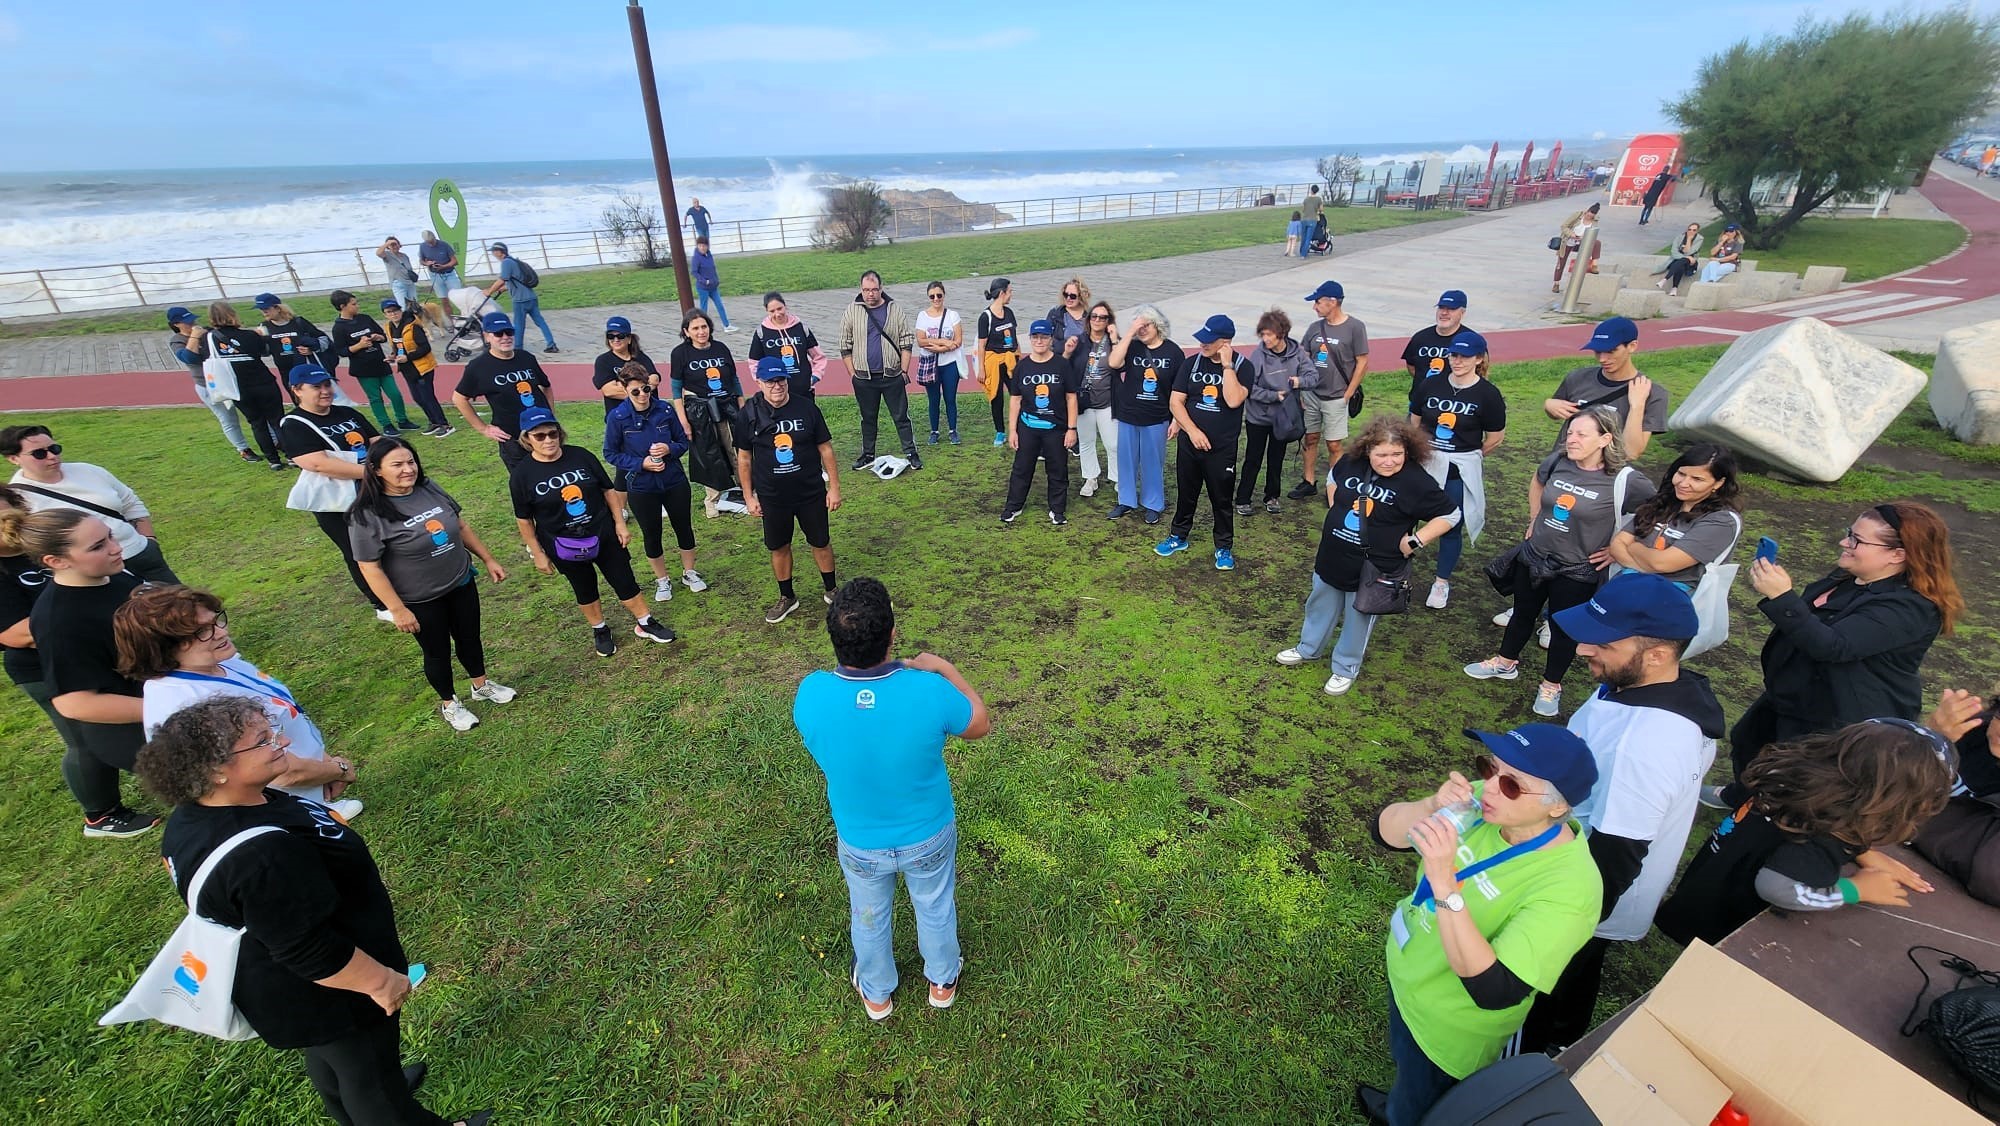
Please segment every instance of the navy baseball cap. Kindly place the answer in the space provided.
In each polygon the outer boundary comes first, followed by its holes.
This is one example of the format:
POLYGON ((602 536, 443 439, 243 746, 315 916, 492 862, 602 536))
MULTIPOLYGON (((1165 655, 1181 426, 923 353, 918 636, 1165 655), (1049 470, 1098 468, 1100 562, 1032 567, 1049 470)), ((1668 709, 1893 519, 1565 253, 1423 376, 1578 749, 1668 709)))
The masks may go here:
POLYGON ((1699 632, 1699 619, 1689 594, 1661 575, 1634 571, 1624 573, 1606 583, 1585 603, 1557 612, 1551 619, 1570 637, 1585 644, 1604 645, 1635 636, 1688 641, 1699 632))
POLYGON ((391 296, 390 298, 384 298, 380 303, 380 309, 384 311, 392 309, 401 309, 400 302, 391 296))
POLYGON ((517 434, 525 434, 539 427, 558 423, 553 411, 544 407, 534 406, 523 410, 519 416, 517 430, 517 434))
POLYGON ((495 251, 505 253, 508 249, 507 245, 503 242, 495 242, 489 246, 489 251, 495 251))
POLYGON ((1054 336, 1054 328, 1050 321, 1043 319, 1038 319, 1033 321, 1029 327, 1029 336, 1054 336))
POLYGON ((1467 307, 1467 295, 1461 290, 1452 289, 1443 292, 1436 303, 1438 308, 1463 309, 1467 307))
POLYGON ((514 331, 514 326, 507 314, 495 311, 484 314, 481 319, 480 326, 483 332, 494 333, 510 332, 514 331))
POLYGON ((1732 223, 1725 226, 1724 231, 1727 233, 1740 231, 1740 226, 1732 223))
POLYGON ((166 310, 166 319, 170 328, 182 323, 192 323, 197 321, 197 316, 186 307, 174 306, 166 310))
POLYGON ((1617 316, 1606 319, 1596 326, 1591 337, 1579 350, 1598 352, 1610 352, 1623 345, 1636 342, 1639 336, 1636 324, 1629 318, 1617 316))
POLYGON ((1551 782, 1562 799, 1573 807, 1587 800, 1598 779, 1597 764, 1587 744, 1567 728, 1553 724, 1531 723, 1498 734, 1466 728, 1464 734, 1477 740, 1498 760, 1523 772, 1551 782))
POLYGON ((617 334, 630 335, 632 331, 631 323, 627 318, 620 316, 614 316, 607 319, 604 332, 608 335, 617 334))
POLYGON ((1305 297, 1306 302, 1314 302, 1323 298, 1329 298, 1344 301, 1344 288, 1336 281, 1329 280, 1321 283, 1319 287, 1305 297))
POLYGON ((315 363, 307 362, 294 366, 287 374, 287 381, 294 386, 299 386, 332 382, 334 377, 323 368, 315 363))
POLYGON ((755 378, 760 382, 771 382, 786 381, 790 379, 790 373, 783 361, 779 357, 767 355, 758 361, 755 371, 755 378))
POLYGON ((1202 344, 1212 343, 1218 339, 1234 339, 1236 331, 1233 321, 1225 315, 1218 314, 1208 318, 1201 328, 1194 330, 1193 337, 1202 344))
POLYGON ((282 302, 275 294, 266 292, 256 295, 254 299, 254 306, 260 310, 268 310, 279 306, 282 302))
POLYGON ((1483 336, 1471 330, 1463 330, 1453 335, 1446 349, 1448 355, 1474 357, 1488 353, 1488 343, 1483 336))

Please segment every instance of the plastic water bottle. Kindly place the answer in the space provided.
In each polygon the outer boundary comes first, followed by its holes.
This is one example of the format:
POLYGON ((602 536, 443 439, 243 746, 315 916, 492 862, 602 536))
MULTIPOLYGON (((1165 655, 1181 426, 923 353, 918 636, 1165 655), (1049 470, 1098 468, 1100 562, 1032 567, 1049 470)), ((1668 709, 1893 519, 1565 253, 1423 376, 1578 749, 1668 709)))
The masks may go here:
MULTIPOLYGON (((1439 820, 1451 824, 1461 837, 1482 820, 1479 803, 1469 800, 1444 805, 1425 820, 1439 820)), ((1416 842, 1413 834, 1410 838, 1410 843, 1414 846, 1416 842)))

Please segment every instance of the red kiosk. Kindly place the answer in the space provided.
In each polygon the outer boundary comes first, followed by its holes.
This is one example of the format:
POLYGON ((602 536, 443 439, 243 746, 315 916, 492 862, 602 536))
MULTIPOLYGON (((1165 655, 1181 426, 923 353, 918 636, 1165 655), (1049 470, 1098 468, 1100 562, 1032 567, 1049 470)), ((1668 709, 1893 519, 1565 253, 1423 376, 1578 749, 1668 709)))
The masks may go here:
MULTIPOLYGON (((1644 193, 1658 175, 1681 166, 1681 139, 1675 134, 1644 134, 1633 138, 1619 161, 1612 183, 1611 202, 1613 206, 1642 207, 1644 193)), ((1668 185, 1660 200, 1661 205, 1670 204, 1677 186, 1677 181, 1668 185)))

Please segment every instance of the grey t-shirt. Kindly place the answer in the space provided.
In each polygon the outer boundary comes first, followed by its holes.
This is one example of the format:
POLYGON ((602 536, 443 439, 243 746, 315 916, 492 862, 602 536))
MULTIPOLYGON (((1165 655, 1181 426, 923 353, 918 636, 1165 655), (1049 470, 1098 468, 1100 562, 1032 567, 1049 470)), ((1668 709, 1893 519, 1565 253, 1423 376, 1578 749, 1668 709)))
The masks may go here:
MULTIPOLYGON (((1630 414, 1630 394, 1620 392, 1621 383, 1605 379, 1597 365, 1575 368, 1567 374, 1552 397, 1574 403, 1604 406, 1615 411, 1621 428, 1630 414)), ((1666 432, 1669 413, 1669 392, 1663 384, 1655 382, 1647 397, 1642 416, 1642 425, 1647 433, 1657 434, 1666 432)), ((1560 449, 1567 429, 1567 421, 1558 430, 1554 445, 1560 449)))
POLYGON ((403 603, 424 602, 444 596, 466 581, 471 560, 464 544, 459 504, 435 484, 425 479, 408 496, 387 498, 401 518, 391 521, 368 509, 356 509, 348 517, 352 550, 357 561, 379 562, 403 603))
MULTIPOLYGON (((1618 513, 1614 512, 1615 474, 1603 470, 1584 470, 1561 454, 1551 454, 1536 470, 1543 487, 1540 506, 1529 542, 1536 552, 1557 562, 1570 565, 1587 564, 1590 555, 1607 547, 1616 531, 1618 513)), ((1641 473, 1627 467, 1623 513, 1631 513, 1656 492, 1654 485, 1641 473)))
POLYGON ((1646 529, 1632 529, 1643 545, 1656 550, 1672 547, 1684 551, 1696 561, 1694 566, 1675 572, 1661 572, 1662 576, 1670 581, 1692 585, 1699 583, 1708 566, 1714 563, 1740 539, 1740 517, 1730 510, 1722 509, 1706 513, 1690 522, 1679 512, 1670 520, 1646 529))
POLYGON ((1093 343, 1087 336, 1080 340, 1071 358, 1072 366, 1076 369, 1078 388, 1081 398, 1080 407, 1084 409, 1108 409, 1112 403, 1112 387, 1108 356, 1113 345, 1108 335, 1104 339, 1093 343))
POLYGON ((1306 329, 1301 341, 1308 357, 1320 371, 1320 382, 1316 394, 1326 399, 1344 396, 1359 358, 1370 354, 1366 326, 1360 319, 1349 316, 1341 324, 1333 325, 1323 319, 1317 320, 1306 329))
POLYGON ((393 251, 381 255, 391 281, 399 281, 416 282, 417 275, 407 255, 400 251, 393 251))

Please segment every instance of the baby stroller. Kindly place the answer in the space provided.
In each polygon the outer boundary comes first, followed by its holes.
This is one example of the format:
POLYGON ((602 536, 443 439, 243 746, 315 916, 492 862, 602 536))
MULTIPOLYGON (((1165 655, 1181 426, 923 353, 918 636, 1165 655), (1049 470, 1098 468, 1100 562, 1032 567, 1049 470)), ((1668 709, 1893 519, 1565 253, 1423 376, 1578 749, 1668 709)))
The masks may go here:
POLYGON ((1323 213, 1316 221, 1309 242, 1306 256, 1322 256, 1329 255, 1331 250, 1330 232, 1325 215, 1323 213))
POLYGON ((452 307, 462 310, 462 315, 452 322, 450 335, 443 350, 444 359, 448 362, 461 362, 484 347, 480 319, 484 313, 499 311, 492 298, 477 287, 466 286, 449 291, 448 299, 452 307))

